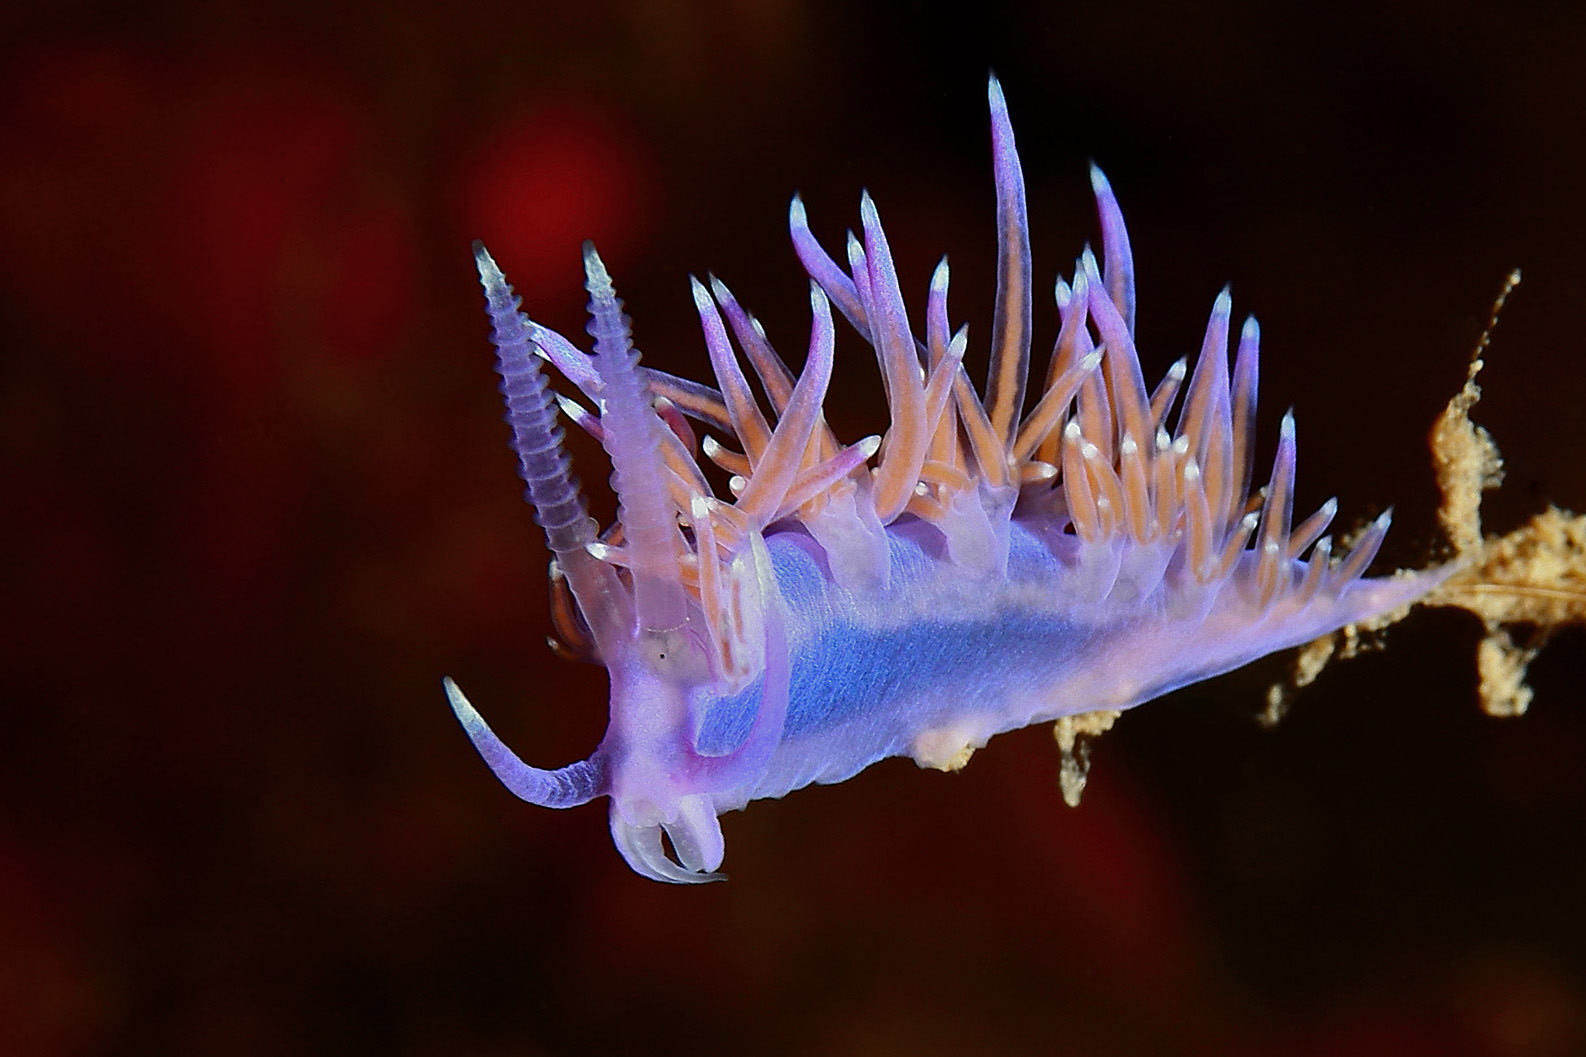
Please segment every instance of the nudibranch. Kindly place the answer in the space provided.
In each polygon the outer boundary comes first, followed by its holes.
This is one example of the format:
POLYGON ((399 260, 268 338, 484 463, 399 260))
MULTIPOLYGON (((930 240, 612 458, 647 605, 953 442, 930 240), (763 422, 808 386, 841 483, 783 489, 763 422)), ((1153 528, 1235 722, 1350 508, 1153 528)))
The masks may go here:
POLYGON ((985 395, 978 394, 962 364, 968 329, 950 326, 947 262, 937 266, 926 294, 923 337, 913 330, 874 201, 861 196, 861 235, 848 234, 846 271, 814 239, 799 197, 790 207, 791 242, 810 279, 810 350, 796 377, 758 322, 720 281, 691 282, 716 388, 641 366, 609 274, 591 244, 584 248, 594 353, 531 321, 484 246, 475 245, 520 472, 552 553, 553 616, 565 643, 609 670, 610 725, 592 757, 552 771, 526 765, 499 739, 449 678, 444 686, 460 722, 494 773, 522 800, 560 809, 608 796, 613 840, 634 871, 660 881, 716 880, 725 849, 719 814, 814 783, 840 783, 880 759, 906 755, 925 767, 955 768, 994 734, 1081 713, 1122 709, 1412 601, 1436 585, 1442 571, 1363 578, 1390 525, 1385 512, 1339 558, 1326 535, 1336 502, 1292 524, 1296 444, 1293 416, 1283 416, 1269 483, 1252 495, 1259 329, 1246 319, 1229 363, 1231 298, 1216 297, 1192 376, 1181 359, 1149 390, 1134 345, 1134 277, 1130 243, 1114 193, 1099 169, 1090 172, 1100 217, 1102 260, 1087 250, 1054 289, 1059 331, 1040 392, 1027 395, 1034 297, 1023 177, 1002 92, 994 78, 989 87, 998 239, 997 287, 985 395), (891 421, 884 435, 843 445, 822 417, 836 339, 832 306, 876 351, 891 421), (558 413, 595 437, 610 457, 619 518, 600 532, 569 469, 558 413), (730 498, 714 494, 697 456, 728 473, 730 498), (545 361, 584 396, 583 403, 548 387, 545 361), (743 359, 757 375, 764 405, 745 376, 743 359))

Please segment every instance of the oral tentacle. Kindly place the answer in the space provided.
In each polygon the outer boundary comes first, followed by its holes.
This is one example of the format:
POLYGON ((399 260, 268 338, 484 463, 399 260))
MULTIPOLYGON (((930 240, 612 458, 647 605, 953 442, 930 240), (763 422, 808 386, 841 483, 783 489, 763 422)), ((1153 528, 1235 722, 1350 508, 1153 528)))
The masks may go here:
POLYGON ((545 770, 527 765, 500 740, 452 680, 446 677, 443 684, 450 703, 465 731, 493 773, 516 796, 538 806, 561 809, 579 806, 609 792, 609 779, 604 756, 599 754, 555 770, 545 770))

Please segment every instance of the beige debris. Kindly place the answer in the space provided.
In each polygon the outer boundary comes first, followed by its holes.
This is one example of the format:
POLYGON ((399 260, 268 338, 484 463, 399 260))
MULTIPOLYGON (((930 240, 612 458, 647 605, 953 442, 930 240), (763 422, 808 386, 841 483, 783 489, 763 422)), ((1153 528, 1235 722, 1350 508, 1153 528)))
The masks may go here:
MULTIPOLYGON (((1533 692, 1525 681, 1527 668, 1554 632, 1571 623, 1586 622, 1586 518, 1553 506, 1503 537, 1483 536, 1480 515, 1481 494, 1503 481, 1502 458, 1489 432, 1470 421, 1469 413, 1482 395, 1476 380, 1503 302, 1521 279, 1518 270, 1509 276, 1471 360, 1466 382, 1439 417, 1429 437, 1442 501, 1438 515, 1459 570, 1419 604, 1463 609, 1481 619, 1486 633, 1477 649, 1478 694, 1484 711, 1493 716, 1519 716, 1528 708, 1533 692)), ((1291 680, 1271 687, 1261 721, 1275 724, 1294 691, 1312 682, 1331 659, 1351 657, 1370 636, 1406 615, 1408 608, 1360 626, 1351 626, 1301 648, 1291 680)))
POLYGON ((1090 740, 1111 729, 1121 712, 1113 710, 1099 710, 1063 717, 1057 720, 1054 727, 1054 735, 1061 754, 1060 787, 1064 802, 1071 807, 1078 807, 1087 781, 1090 761, 1090 740))

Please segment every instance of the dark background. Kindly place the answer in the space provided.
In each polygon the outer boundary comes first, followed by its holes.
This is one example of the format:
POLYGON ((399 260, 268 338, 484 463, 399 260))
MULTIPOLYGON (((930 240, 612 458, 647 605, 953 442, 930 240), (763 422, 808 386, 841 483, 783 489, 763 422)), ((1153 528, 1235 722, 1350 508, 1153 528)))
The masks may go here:
MULTIPOLYGON (((1499 329, 1480 411, 1509 456, 1508 489, 1489 504, 1490 528, 1508 529, 1549 501, 1585 506, 1580 322, 1586 318, 1586 12, 1555 4, 1072 4, 853 5, 825 0, 419 4, 226 1, 127 5, 63 1, 0 11, 0 686, 0 1054, 359 1054, 500 1057, 571 1053, 1452 1055, 1534 1057, 1586 1053, 1586 662, 1569 633, 1534 668, 1537 702, 1523 721, 1486 719, 1473 700, 1474 621, 1431 611, 1394 629, 1389 649, 1328 672, 1275 734, 1251 721, 1281 657, 1145 706, 1099 743, 1084 806, 1062 807, 1050 734, 1038 728, 999 738, 954 776, 890 760, 841 787, 810 789, 726 818, 730 883, 684 890, 636 878, 609 845, 603 804, 558 814, 518 804, 490 776, 452 720, 438 683, 451 673, 526 758, 548 766, 587 755, 605 724, 603 674, 548 653, 543 547, 512 471, 467 243, 484 236, 540 321, 581 339, 580 240, 600 242, 651 363, 700 377, 704 360, 684 277, 715 269, 792 352, 806 340, 807 288, 785 238, 787 199, 802 189, 817 233, 835 250, 866 185, 882 208, 906 288, 920 296, 939 253, 953 257, 954 311, 984 343, 995 261, 984 77, 1002 76, 1025 164, 1041 286, 1096 234, 1084 166, 1093 157, 1110 173, 1135 235, 1148 376, 1198 345, 1205 312, 1224 281, 1264 325, 1263 451, 1285 406, 1298 408, 1302 504, 1337 494, 1350 524, 1399 504, 1381 566, 1424 563, 1437 547, 1425 430, 1452 392, 1505 273, 1527 271, 1499 329)), ((867 349, 850 340, 828 413, 848 440, 881 426, 867 349)), ((580 443, 586 482, 608 472, 580 443)))

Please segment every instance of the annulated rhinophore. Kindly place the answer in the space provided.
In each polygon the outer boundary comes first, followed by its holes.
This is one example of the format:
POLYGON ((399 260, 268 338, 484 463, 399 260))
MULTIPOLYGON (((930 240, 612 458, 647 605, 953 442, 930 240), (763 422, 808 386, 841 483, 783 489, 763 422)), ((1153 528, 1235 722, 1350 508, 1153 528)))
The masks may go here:
POLYGON ((610 672, 610 726, 590 758, 552 771, 526 765, 502 743, 449 678, 444 685, 459 719, 492 770, 523 800, 563 808, 608 796, 614 842, 636 872, 663 881, 714 880, 725 853, 719 814, 814 783, 839 783, 880 759, 903 754, 928 767, 958 768, 993 735, 1041 721, 1119 710, 1410 602, 1439 584, 1444 570, 1363 579, 1389 525, 1384 513, 1338 558, 1325 534, 1337 508, 1334 500, 1294 525, 1295 424, 1285 414, 1267 486, 1252 494, 1259 332, 1253 318, 1240 327, 1230 368, 1231 298, 1217 296, 1192 376, 1181 359, 1149 390, 1134 345, 1134 276, 1129 240, 1114 194, 1099 169, 1091 174, 1102 226, 1102 261, 1086 250, 1054 291, 1059 333, 1038 394, 1027 399, 1034 299, 1022 174, 1001 88, 990 84, 999 256, 988 382, 979 394, 962 365, 968 329, 951 327, 945 259, 927 289, 922 336, 913 331, 875 203, 861 197, 861 235, 848 235, 845 271, 815 241, 798 198, 789 210, 793 245, 810 278, 812 323, 805 365, 797 377, 724 284, 692 282, 715 388, 641 366, 608 272, 591 245, 584 248, 594 354, 529 321, 490 255, 476 247, 520 471, 552 552, 553 611, 563 640, 610 672), (836 346, 832 306, 876 351, 891 419, 884 435, 844 445, 822 416, 836 346), (619 520, 603 533, 589 516, 563 447, 559 413, 596 438, 610 456, 619 520), (731 475, 728 498, 715 495, 699 464, 699 453, 731 475), (581 403, 548 387, 546 361, 585 397, 581 403), (762 405, 742 368, 745 360, 759 381, 762 405))

